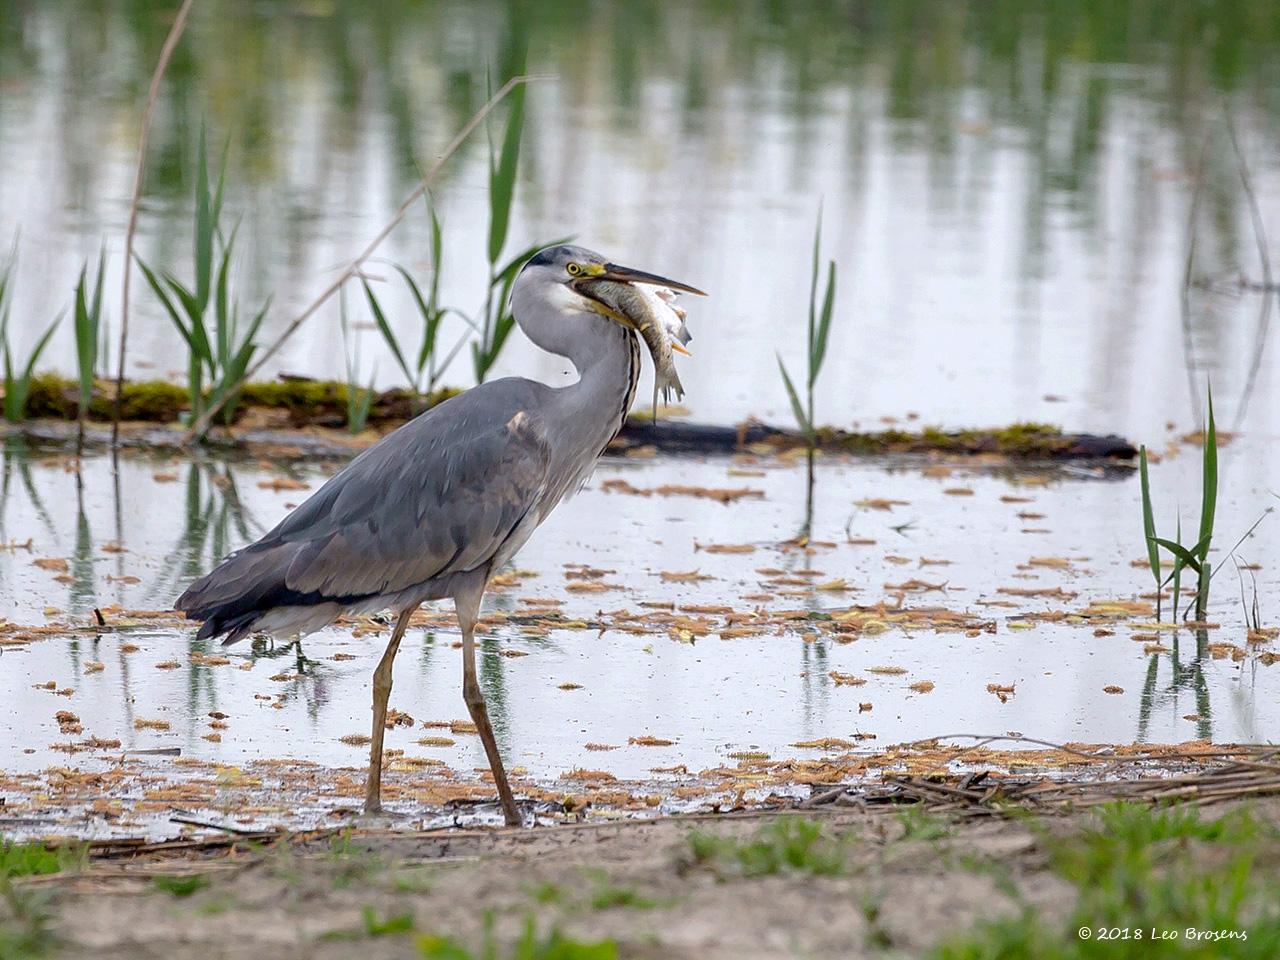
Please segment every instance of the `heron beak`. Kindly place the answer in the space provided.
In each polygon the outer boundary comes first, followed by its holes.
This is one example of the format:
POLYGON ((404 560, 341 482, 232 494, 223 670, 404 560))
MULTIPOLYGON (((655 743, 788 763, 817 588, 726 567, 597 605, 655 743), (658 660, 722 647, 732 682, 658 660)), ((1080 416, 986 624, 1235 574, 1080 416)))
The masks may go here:
POLYGON ((667 278, 662 276, 612 263, 605 263, 601 273, 595 275, 592 279, 605 279, 625 283, 638 283, 657 286, 664 286, 674 290, 702 296, 707 296, 705 292, 690 285, 667 278))

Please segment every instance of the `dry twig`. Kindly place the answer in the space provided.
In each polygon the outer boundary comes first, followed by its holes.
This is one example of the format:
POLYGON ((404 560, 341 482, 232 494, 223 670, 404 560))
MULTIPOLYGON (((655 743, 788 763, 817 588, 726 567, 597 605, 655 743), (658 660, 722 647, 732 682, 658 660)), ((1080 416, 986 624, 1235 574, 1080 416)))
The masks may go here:
POLYGON ((161 84, 177 44, 182 36, 194 0, 183 0, 165 41, 151 81, 139 136, 137 163, 125 241, 121 309, 121 324, 119 340, 117 372, 113 405, 111 446, 117 447, 122 407, 123 384, 125 373, 130 285, 132 272, 133 248, 146 163, 148 139, 161 84))

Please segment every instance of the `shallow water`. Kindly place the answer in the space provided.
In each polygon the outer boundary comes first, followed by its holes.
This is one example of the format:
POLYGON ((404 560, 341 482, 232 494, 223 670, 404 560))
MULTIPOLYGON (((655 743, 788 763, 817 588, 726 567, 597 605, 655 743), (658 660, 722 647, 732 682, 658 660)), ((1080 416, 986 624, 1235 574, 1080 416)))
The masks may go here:
MULTIPOLYGON (((509 762, 545 783, 578 766, 640 780, 654 767, 712 768, 747 750, 779 757, 807 754, 797 742, 871 735, 868 748, 947 733, 1018 732, 1055 741, 1268 741, 1280 737, 1280 667, 1212 655, 1206 643, 1246 645, 1236 572, 1228 567, 1215 584, 1211 632, 1160 631, 1165 652, 1144 653, 1147 615, 1107 622, 1036 622, 1047 611, 1081 612, 1093 601, 1132 600, 1150 589, 1149 573, 1130 563, 1141 555, 1136 476, 1126 470, 1002 468, 844 461, 819 469, 817 538, 833 543, 807 554, 781 545, 797 528, 803 496, 802 471, 774 463, 605 460, 591 485, 554 514, 516 561, 518 581, 490 594, 485 612, 512 618, 485 631, 481 682, 509 762), (725 611, 842 611, 881 603, 962 613, 981 625, 970 633, 919 626, 847 635, 820 632, 811 621, 773 622, 758 635, 722 637, 725 611), (646 490, 670 483, 761 492, 726 505, 699 498, 609 492, 610 480, 646 490), (660 621, 664 602, 706 621, 705 636, 689 636, 660 621), (574 626, 538 628, 529 599, 548 601, 574 626), (572 564, 595 567, 603 592, 571 590, 572 564), (710 579, 670 583, 661 574, 696 571, 710 579), (675 741, 670 747, 628 745, 644 734, 675 741), (1046 598, 1010 596, 1009 589, 1063 590, 1046 598), (708 553, 708 545, 752 545, 751 553, 708 553), (986 690, 989 683, 1015 686, 1005 703, 986 690), (831 672, 865 678, 863 686, 838 686, 831 672), (905 501, 886 510, 858 503, 877 498, 905 501), (935 685, 927 694, 910 689, 925 679, 935 685), (841 578, 847 590, 817 589, 841 578), (649 618, 629 623, 623 609, 649 618)), ((100 634, 67 628, 28 644, 0 648, 0 770, 33 770, 61 764, 93 765, 92 753, 62 754, 51 745, 82 739, 59 734, 55 711, 75 712, 86 736, 120 740, 122 749, 178 748, 184 756, 229 763, 285 757, 358 767, 366 750, 340 738, 367 733, 369 675, 385 640, 338 625, 305 639, 301 648, 245 643, 225 649, 195 643, 190 629, 142 624, 100 634), (211 712, 226 714, 219 744, 208 741, 211 712), (192 654, 227 655, 226 665, 193 663, 192 654), (165 721, 168 730, 134 729, 138 719, 165 721)), ((107 459, 85 460, 81 494, 64 458, 20 453, 11 445, 6 462, 3 540, 33 545, 0 553, 5 618, 20 624, 90 625, 94 606, 127 623, 134 610, 165 610, 186 582, 221 555, 261 533, 307 491, 268 489, 287 476, 272 464, 128 458, 122 461, 118 511, 107 459), (66 559, 65 572, 35 565, 43 558, 66 559)), ((388 745, 468 773, 484 763, 476 737, 423 728, 423 722, 464 719, 456 634, 443 622, 410 632, 399 654, 392 705, 417 721, 387 734, 388 745), (423 735, 452 738, 452 745, 418 746, 423 735)), ((1241 479, 1224 490, 1216 561, 1256 516, 1257 492, 1241 479)), ((1238 554, 1254 564, 1265 618, 1277 584, 1275 540, 1264 527, 1238 554)), ((1152 468, 1156 490, 1191 489, 1199 458, 1189 451, 1152 468)), ((303 465, 287 475, 313 487, 324 478, 319 468, 303 465)), ((1223 470, 1238 478, 1249 462, 1227 447, 1223 470)))
MULTIPOLYGON (((506 63, 510 36, 530 37, 528 122, 510 248, 561 235, 710 290, 712 299, 689 304, 695 357, 679 361, 690 411, 698 421, 790 420, 774 351, 799 370, 813 221, 822 203, 826 253, 840 262, 837 320, 818 394, 818 420, 844 426, 993 425, 1028 419, 1123 435, 1160 451, 1196 424, 1205 378, 1212 377, 1220 425, 1240 430, 1224 451, 1212 616, 1219 630, 1161 632, 1155 653, 1142 615, 1113 624, 1033 619, 1147 592, 1135 475, 959 466, 947 477, 920 461, 824 462, 819 471, 817 538, 837 544, 808 556, 777 546, 799 528, 803 478, 793 466, 697 460, 606 461, 588 490, 556 512, 517 561, 531 575, 489 600, 489 610, 527 619, 492 625, 482 678, 505 750, 538 783, 580 766, 642 780, 653 767, 720 765, 745 752, 798 756, 798 741, 864 735, 866 748, 939 733, 1019 731, 1055 741, 1267 741, 1280 738, 1276 667, 1212 644, 1246 646, 1240 595, 1257 587, 1264 625, 1276 616, 1277 556, 1270 518, 1237 555, 1261 568, 1237 574, 1226 550, 1273 500, 1280 457, 1273 305, 1233 281, 1261 276, 1247 200, 1223 118, 1232 117, 1266 224, 1279 212, 1280 21, 1271 2, 1118 5, 880 4, 625 4, 625 14, 549 1, 525 24, 503 3, 382 4, 374 21, 344 3, 215 1, 198 5, 160 100, 138 242, 143 258, 186 272, 194 146, 202 121, 229 150, 227 213, 240 221, 244 300, 276 296, 266 331, 278 330, 382 224, 417 174, 484 97, 486 68, 506 63), (687 614, 711 622, 703 637, 682 636, 642 603, 828 612, 881 603, 965 613, 994 625, 973 635, 925 626, 836 636, 819 620, 770 624, 758 634, 723 638, 724 614, 687 614), (605 491, 607 479, 651 489, 668 483, 759 489, 765 496, 730 503, 605 491), (570 591, 565 563, 605 568, 606 593, 570 591), (551 600, 578 627, 531 625, 529 597, 551 600), (848 592, 766 582, 808 568, 816 584, 844 578, 848 592), (1185 328, 1180 295, 1191 232, 1197 243, 1185 328), (1075 596, 1017 597, 1000 589, 1057 588, 1075 596), (708 553, 696 544, 754 544, 753 553, 708 553), (1204 148, 1204 187, 1196 218, 1189 211, 1204 148), (673 583, 660 573, 696 570, 713 579, 673 583), (641 734, 675 740, 668 748, 627 744, 641 734), (617 610, 650 613, 635 633, 617 610), (917 593, 894 588, 914 579, 943 588, 917 593), (864 686, 836 685, 832 672, 865 678, 864 686), (885 511, 858 501, 905 500, 885 511), (1004 703, 986 685, 1014 686, 1004 703)), ((337 626, 293 647, 197 651, 189 631, 163 621, 131 626, 128 611, 167 609, 184 584, 272 526, 306 492, 277 483, 285 474, 317 486, 321 467, 159 458, 87 459, 78 478, 66 459, 7 443, 4 453, 0 549, 0 617, 21 625, 67 624, 30 644, 0 646, 0 771, 100 766, 108 752, 64 754, 50 747, 91 735, 219 763, 286 757, 359 767, 365 750, 340 738, 367 732, 368 678, 382 640, 337 626), (55 711, 75 712, 84 734, 60 734, 55 711), (228 665, 193 664, 192 652, 228 655, 228 665), (94 607, 106 610, 107 632, 88 631, 94 607), (209 712, 228 715, 214 743, 209 712)), ((141 99, 167 24, 155 4, 0 3, 0 239, 22 232, 12 338, 29 345, 70 295, 76 269, 104 241, 118 269, 141 99)), ((420 726, 466 716, 448 621, 411 632, 399 657, 394 704, 418 722, 388 733, 388 744, 467 775, 484 761, 476 739, 420 726), (439 733, 456 743, 428 748, 415 741, 439 733)), ((482 299, 486 160, 479 138, 450 163, 436 197, 445 226, 444 301, 472 312, 482 299)), ((130 375, 180 375, 182 350, 168 322, 137 282, 130 375)), ((1196 524, 1198 450, 1188 447, 1152 469, 1160 534, 1196 524)), ((335 309, 306 326, 269 369, 341 377, 345 365, 335 309)), ((534 351, 517 332, 494 373, 562 379, 566 364, 534 351)), ((382 252, 426 278, 426 217, 416 213, 382 252)), ((375 333, 361 333, 360 373, 392 385, 396 367, 375 333)), ((394 325, 415 344, 410 303, 389 283, 383 295, 394 325)), ((42 364, 72 370, 71 325, 64 322, 42 364)), ((471 383, 465 352, 445 381, 471 383)), ((109 277, 107 303, 114 330, 118 276, 109 277)))

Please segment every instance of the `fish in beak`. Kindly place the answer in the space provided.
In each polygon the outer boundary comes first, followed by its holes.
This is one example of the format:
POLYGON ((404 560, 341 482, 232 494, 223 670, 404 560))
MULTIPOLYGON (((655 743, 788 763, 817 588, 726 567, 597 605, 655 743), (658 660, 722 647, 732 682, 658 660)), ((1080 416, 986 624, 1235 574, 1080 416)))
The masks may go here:
POLYGON ((673 352, 690 355, 685 346, 690 337, 685 324, 685 311, 674 304, 678 291, 704 296, 704 292, 690 285, 655 274, 610 263, 592 265, 588 274, 573 281, 572 288, 591 302, 592 309, 637 332, 648 348, 655 367, 655 391, 667 396, 672 392, 682 398, 683 390, 673 360, 673 352))
POLYGON ((684 325, 685 311, 674 305, 676 291, 706 296, 705 292, 688 284, 652 273, 612 263, 589 265, 590 274, 573 282, 573 289, 593 302, 593 308, 621 324, 639 332, 646 341, 657 364, 664 344, 651 342, 646 332, 651 324, 665 330, 665 347, 687 356, 692 355, 685 345, 691 338, 684 325))

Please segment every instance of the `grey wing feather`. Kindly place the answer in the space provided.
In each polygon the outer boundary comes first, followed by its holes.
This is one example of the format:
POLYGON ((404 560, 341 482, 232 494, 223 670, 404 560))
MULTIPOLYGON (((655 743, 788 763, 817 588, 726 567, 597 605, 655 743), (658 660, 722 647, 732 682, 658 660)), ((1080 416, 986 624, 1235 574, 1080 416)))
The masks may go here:
POLYGON ((545 386, 514 378, 490 383, 447 401, 393 433, 352 462, 258 542, 234 554, 180 597, 176 607, 205 622, 204 635, 250 628, 256 616, 274 607, 336 602, 342 604, 408 589, 437 577, 470 570, 492 560, 530 511, 537 508, 549 482, 550 448, 536 414, 545 386))

